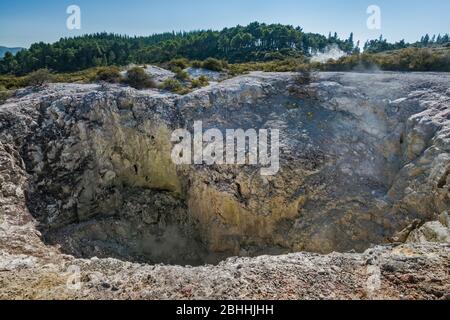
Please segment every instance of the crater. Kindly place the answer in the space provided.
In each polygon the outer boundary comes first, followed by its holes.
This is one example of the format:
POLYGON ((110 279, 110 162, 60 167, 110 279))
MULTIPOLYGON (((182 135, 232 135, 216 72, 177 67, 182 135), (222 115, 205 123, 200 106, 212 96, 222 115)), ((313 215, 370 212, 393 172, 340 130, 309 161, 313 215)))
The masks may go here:
POLYGON ((409 118, 421 111, 416 100, 402 100, 401 105, 392 101, 407 93, 407 89, 369 99, 371 88, 356 88, 360 83, 357 76, 334 75, 302 89, 313 93, 297 95, 291 77, 275 74, 232 79, 209 91, 200 90, 185 96, 162 97, 153 93, 137 94, 128 97, 132 110, 118 109, 118 97, 124 98, 121 89, 81 94, 76 104, 59 97, 41 107, 37 129, 25 139, 21 154, 29 175, 27 206, 38 222, 46 244, 59 246, 63 252, 82 258, 114 258, 141 263, 191 265, 215 264, 231 256, 271 255, 302 251, 324 253, 353 250, 362 251, 376 244, 384 243, 415 219, 429 219, 447 207, 444 193, 448 180, 448 164, 439 148, 431 148, 430 132, 438 135, 441 122, 410 122, 409 118), (191 129, 193 121, 203 121, 204 130, 215 128, 224 131, 228 129, 280 129, 280 172, 273 176, 260 176, 260 166, 194 165, 176 166, 171 159, 171 132, 181 127, 191 129), (428 177, 430 159, 435 159, 432 179, 428 177), (235 83, 248 85, 235 92, 235 83), (335 77, 344 77, 340 84, 335 77), (430 197, 432 187, 436 192, 430 197))

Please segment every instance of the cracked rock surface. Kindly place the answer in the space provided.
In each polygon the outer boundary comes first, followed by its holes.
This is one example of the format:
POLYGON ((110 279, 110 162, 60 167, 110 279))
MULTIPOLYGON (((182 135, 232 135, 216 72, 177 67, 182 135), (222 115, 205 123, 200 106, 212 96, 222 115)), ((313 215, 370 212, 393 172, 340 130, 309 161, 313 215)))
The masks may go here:
POLYGON ((149 299, 182 298, 246 298, 304 299, 338 298, 446 299, 449 293, 449 227, 448 223, 450 172, 450 92, 448 75, 427 73, 321 73, 308 85, 298 84, 295 74, 255 72, 203 88, 184 96, 149 90, 138 91, 127 87, 68 84, 52 84, 38 91, 23 89, 0 107, 0 298, 128 298, 149 299), (203 129, 280 129, 280 171, 274 176, 261 176, 259 166, 193 165, 176 166, 171 160, 171 131, 180 128, 192 129, 193 121, 203 121, 203 129), (71 283, 81 284, 74 289, 71 283))

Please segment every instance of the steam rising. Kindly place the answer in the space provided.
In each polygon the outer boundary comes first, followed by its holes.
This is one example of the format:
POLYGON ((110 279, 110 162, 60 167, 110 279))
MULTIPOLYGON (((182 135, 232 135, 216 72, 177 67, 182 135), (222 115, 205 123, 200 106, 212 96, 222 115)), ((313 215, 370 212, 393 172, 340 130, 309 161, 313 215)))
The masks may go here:
POLYGON ((337 60, 342 57, 346 55, 346 53, 339 48, 338 45, 334 44, 326 47, 324 52, 316 52, 311 59, 311 63, 312 62, 326 63, 329 60, 337 60))

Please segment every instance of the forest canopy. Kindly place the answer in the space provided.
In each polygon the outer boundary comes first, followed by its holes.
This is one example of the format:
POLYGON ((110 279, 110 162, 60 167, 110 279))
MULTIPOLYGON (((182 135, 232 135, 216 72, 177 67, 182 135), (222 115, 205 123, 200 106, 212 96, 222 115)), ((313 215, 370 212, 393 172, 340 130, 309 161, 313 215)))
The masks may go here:
MULTIPOLYGON (((314 33, 305 33, 302 28, 289 25, 275 24, 267 24, 254 22, 246 26, 238 26, 217 31, 211 30, 156 34, 144 37, 134 37, 105 33, 100 33, 71 38, 63 38, 52 44, 47 44, 42 42, 33 44, 30 48, 19 52, 15 55, 8 52, 0 62, 0 74, 24 75, 37 70, 45 68, 55 72, 72 72, 94 67, 109 66, 122 66, 131 63, 143 64, 152 63, 163 63, 178 58, 185 58, 191 60, 204 60, 208 58, 214 58, 234 63, 271 61, 308 56, 316 52, 324 51, 329 45, 336 45, 346 54, 359 53, 359 44, 354 42, 353 33, 346 38, 342 39, 336 33, 326 36, 314 33)), ((382 37, 376 40, 368 41, 364 46, 365 52, 375 53, 413 46, 420 47, 425 47, 437 44, 443 45, 449 43, 449 35, 434 37, 424 36, 419 43, 409 44, 402 41, 392 44, 382 37)))
POLYGON ((311 33, 304 33, 301 28, 288 25, 274 24, 269 25, 262 23, 255 22, 245 26, 238 26, 217 31, 212 30, 156 34, 145 37, 133 37, 104 33, 100 33, 72 38, 64 38, 53 44, 39 43, 33 44, 29 49, 21 51, 15 55, 7 54, 0 62, 0 73, 22 75, 38 69, 47 68, 54 71, 63 72, 77 71, 92 67, 112 65, 125 65, 129 63, 160 63, 169 61, 175 58, 186 58, 192 60, 204 60, 211 57, 226 60, 232 63, 256 61, 267 61, 308 55, 312 52, 324 50, 329 44, 336 44, 343 51, 350 53, 356 48, 351 34, 347 39, 340 39, 337 34, 327 36, 311 33))

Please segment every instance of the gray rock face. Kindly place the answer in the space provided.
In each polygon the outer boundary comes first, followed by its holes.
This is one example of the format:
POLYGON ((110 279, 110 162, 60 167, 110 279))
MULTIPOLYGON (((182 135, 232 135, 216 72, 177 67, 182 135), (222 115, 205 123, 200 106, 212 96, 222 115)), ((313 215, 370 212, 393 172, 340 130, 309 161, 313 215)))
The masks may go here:
POLYGON ((168 70, 155 66, 148 66, 144 69, 146 73, 148 73, 151 77, 155 78, 154 79, 157 83, 161 83, 168 79, 176 77, 174 73, 168 70))
POLYGON ((224 81, 183 96, 149 90, 139 91, 113 86, 54 84, 39 92, 23 91, 0 107, 0 181, 1 185, 0 248, 10 254, 59 255, 58 250, 80 257, 111 257, 149 263, 199 264, 218 261, 230 255, 250 256, 305 251, 324 253, 354 249, 361 252, 375 244, 386 243, 394 235, 416 220, 424 223, 436 220, 441 213, 449 210, 450 136, 450 93, 448 76, 437 74, 394 74, 322 73, 308 85, 298 85, 295 74, 258 72, 224 81), (274 176, 260 176, 258 166, 194 165, 176 166, 171 159, 171 131, 180 128, 192 129, 193 121, 203 121, 203 129, 280 129, 280 171, 274 176))
MULTIPOLYGON (((250 168, 229 169, 217 168, 219 177, 211 178, 210 170, 206 170, 205 179, 209 181, 208 187, 191 205, 196 206, 203 199, 211 199, 211 184, 217 193, 234 195, 226 207, 218 208, 225 222, 240 221, 232 226, 239 230, 232 235, 245 235, 248 240, 254 234, 280 246, 298 250, 322 252, 353 249, 363 250, 373 243, 380 243, 414 219, 428 220, 434 218, 449 206, 448 179, 449 158, 448 121, 449 108, 448 77, 439 75, 357 74, 321 74, 318 80, 307 88, 298 87, 291 82, 292 74, 256 74, 229 80, 215 88, 200 90, 183 98, 178 105, 185 119, 202 119, 204 126, 224 128, 278 128, 282 131, 281 170, 278 175, 263 179, 250 168), (227 191, 223 192, 223 177, 229 174, 233 177, 225 182, 227 191)), ((208 204, 193 211, 213 220, 208 204)), ((208 228, 216 236, 222 230, 212 229, 208 222, 208 228)), ((216 203, 225 203, 218 194, 216 203)), ((216 243, 225 244, 224 238, 219 238, 216 243)))

